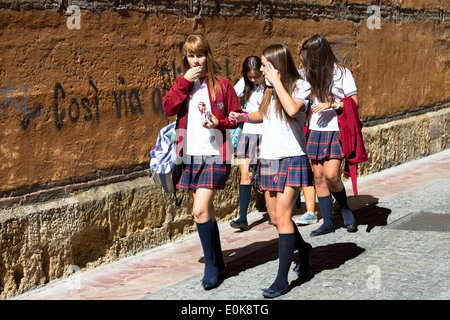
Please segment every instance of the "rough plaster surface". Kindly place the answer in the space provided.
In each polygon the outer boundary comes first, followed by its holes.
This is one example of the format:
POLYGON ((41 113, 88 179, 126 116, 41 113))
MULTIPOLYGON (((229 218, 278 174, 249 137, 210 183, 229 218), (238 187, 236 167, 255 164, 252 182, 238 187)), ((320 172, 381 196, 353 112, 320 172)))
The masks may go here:
MULTIPOLYGON (((174 119, 167 119, 162 110, 162 98, 180 71, 180 47, 186 35, 195 32, 205 33, 210 42, 216 59, 222 69, 222 74, 234 82, 239 79, 242 62, 247 55, 260 55, 265 46, 278 42, 286 44, 297 58, 299 42, 315 33, 321 33, 329 39, 338 57, 352 70, 357 84, 361 118, 366 120, 382 118, 394 114, 429 108, 450 100, 449 77, 448 23, 432 17, 428 19, 391 21, 382 19, 380 29, 369 29, 360 16, 352 20, 351 6, 347 6, 339 18, 323 17, 311 7, 309 14, 302 18, 273 16, 270 20, 253 16, 226 15, 223 10, 233 11, 234 7, 222 6, 221 14, 214 14, 205 9, 200 19, 161 11, 81 10, 81 29, 69 29, 65 23, 70 16, 59 10, 0 10, 0 43, 2 50, 0 57, 0 130, 2 137, 0 152, 0 197, 10 197, 47 187, 85 181, 121 170, 133 171, 148 167, 148 152, 153 147, 158 129, 174 119)), ((276 10, 272 8, 259 10, 263 12, 276 10)))

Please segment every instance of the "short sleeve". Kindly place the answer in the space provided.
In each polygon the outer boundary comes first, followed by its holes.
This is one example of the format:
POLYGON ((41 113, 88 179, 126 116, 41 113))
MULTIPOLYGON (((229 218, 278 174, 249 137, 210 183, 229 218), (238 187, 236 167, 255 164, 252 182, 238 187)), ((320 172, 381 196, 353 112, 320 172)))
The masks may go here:
POLYGON ((354 78, 353 77, 351 71, 346 68, 345 67, 344 72, 342 79, 342 89, 345 96, 346 97, 348 97, 357 94, 357 89, 354 78))
POLYGON ((299 79, 298 81, 297 79, 296 87, 294 91, 292 96, 293 100, 300 101, 306 106, 308 106, 310 98, 311 88, 310 84, 306 81, 299 79))
POLYGON ((234 90, 235 90, 238 97, 242 97, 244 95, 245 87, 245 81, 243 77, 234 85, 234 90))

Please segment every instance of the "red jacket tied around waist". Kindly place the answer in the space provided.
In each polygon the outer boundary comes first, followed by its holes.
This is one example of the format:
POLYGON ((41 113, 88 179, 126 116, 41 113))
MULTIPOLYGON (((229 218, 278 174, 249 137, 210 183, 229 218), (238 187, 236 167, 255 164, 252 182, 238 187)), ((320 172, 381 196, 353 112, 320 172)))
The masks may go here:
POLYGON ((368 160, 367 154, 364 145, 362 134, 362 124, 359 118, 356 102, 350 97, 346 97, 341 101, 343 104, 343 111, 338 114, 339 136, 339 140, 343 148, 346 160, 344 173, 351 177, 354 195, 356 196, 358 192, 357 189, 357 164, 362 163, 368 160))

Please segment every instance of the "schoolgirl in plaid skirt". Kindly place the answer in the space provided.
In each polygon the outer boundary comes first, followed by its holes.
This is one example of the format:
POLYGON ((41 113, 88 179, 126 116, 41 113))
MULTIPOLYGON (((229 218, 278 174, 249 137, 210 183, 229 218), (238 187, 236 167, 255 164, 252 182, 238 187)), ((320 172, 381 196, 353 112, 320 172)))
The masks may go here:
POLYGON ((307 145, 307 153, 309 158, 314 160, 333 159, 340 159, 344 157, 344 153, 342 147, 338 141, 339 135, 338 131, 310 131, 308 136, 307 145))
POLYGON ((310 234, 314 236, 321 235, 335 231, 332 219, 332 195, 340 205, 345 226, 350 233, 356 231, 355 219, 347 204, 346 193, 341 177, 340 166, 345 154, 338 140, 339 134, 339 128, 337 118, 337 113, 343 106, 341 100, 346 97, 352 97, 357 104, 357 89, 351 72, 338 62, 327 40, 322 35, 314 35, 308 39, 300 46, 303 71, 311 87, 312 112, 309 127, 309 132, 307 144, 307 152, 313 167, 316 192, 324 223, 310 234))
POLYGON ((267 47, 263 52, 261 69, 266 85, 262 102, 259 110, 246 116, 230 113, 230 119, 238 121, 263 122, 263 139, 261 145, 261 154, 260 185, 264 192, 268 212, 272 222, 277 229, 279 236, 279 264, 277 277, 271 285, 263 290, 263 297, 273 298, 287 292, 289 288, 287 278, 295 247, 299 250, 299 264, 298 275, 306 274, 309 262, 310 245, 304 241, 291 217, 301 186, 312 185, 313 179, 311 168, 306 155, 306 142, 304 132, 305 110, 308 103, 310 92, 310 86, 306 81, 302 80, 293 61, 291 54, 286 46, 280 44, 267 47))
POLYGON ((220 156, 188 156, 188 158, 185 162, 180 179, 177 185, 177 189, 190 190, 196 190, 201 188, 212 189, 224 189, 226 182, 231 170, 230 164, 224 163, 221 160, 220 156))
MULTIPOLYGON (((251 195, 252 183, 249 167, 251 165, 256 165, 259 159, 260 144, 262 137, 262 123, 249 123, 247 122, 243 124, 242 132, 238 141, 236 155, 239 160, 240 172, 239 199, 239 217, 230 222, 231 227, 238 228, 244 231, 248 229, 247 213, 251 195)), ((238 81, 234 87, 238 96, 241 100, 244 110, 247 114, 258 111, 262 100, 263 90, 260 80, 262 76, 260 69, 261 67, 261 61, 260 57, 250 56, 244 60, 242 68, 242 78, 238 81)))
POLYGON ((226 130, 238 127, 229 121, 228 116, 231 111, 242 112, 238 98, 231 84, 225 78, 219 77, 216 63, 214 59, 208 42, 203 35, 195 34, 188 36, 183 46, 183 75, 179 76, 163 100, 164 109, 169 116, 177 116, 177 155, 183 159, 182 173, 177 188, 188 190, 193 198, 193 212, 204 255, 204 274, 202 282, 203 289, 212 289, 217 283, 218 279, 226 275, 226 268, 221 250, 219 229, 215 217, 213 200, 217 189, 223 189, 230 172, 230 162, 231 158, 230 143, 226 138, 226 130))

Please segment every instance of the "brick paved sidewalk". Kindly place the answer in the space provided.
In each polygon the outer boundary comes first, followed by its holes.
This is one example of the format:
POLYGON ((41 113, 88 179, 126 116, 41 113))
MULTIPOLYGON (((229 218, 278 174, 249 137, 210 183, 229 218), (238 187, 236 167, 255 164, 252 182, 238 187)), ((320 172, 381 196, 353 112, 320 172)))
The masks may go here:
MULTIPOLYGON (((349 300, 450 299, 449 243, 450 237, 448 226, 450 215, 450 150, 402 165, 376 174, 358 179, 359 196, 351 197, 351 184, 346 183, 349 203, 357 219, 358 233, 347 233, 338 214, 334 215, 337 232, 318 237, 310 237, 309 232, 321 225, 302 226, 300 231, 305 239, 313 245, 310 276, 303 279, 296 279, 294 272, 290 272, 291 291, 276 300, 315 300, 320 299, 349 300)), ((217 300, 263 300, 260 289, 269 285, 275 277, 277 269, 277 234, 275 228, 267 224, 267 212, 254 212, 248 216, 252 229, 243 233, 229 227, 229 222, 220 223, 222 246, 229 271, 228 277, 215 289, 208 291, 203 290, 200 285, 203 269, 201 248, 197 234, 190 235, 173 243, 147 251, 132 257, 50 283, 43 287, 14 298, 20 300, 85 300, 89 299, 106 300, 217 300)))

